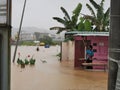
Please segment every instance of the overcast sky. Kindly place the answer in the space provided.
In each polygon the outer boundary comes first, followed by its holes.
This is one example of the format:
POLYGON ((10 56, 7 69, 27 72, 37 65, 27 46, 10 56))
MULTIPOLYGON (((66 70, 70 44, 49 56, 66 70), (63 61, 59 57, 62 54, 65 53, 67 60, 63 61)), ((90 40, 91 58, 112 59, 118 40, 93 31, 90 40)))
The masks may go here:
MULTIPOLYGON (((89 3, 89 0, 27 0, 26 8, 24 16, 23 24, 22 27, 36 27, 41 28, 48 29, 53 26, 60 25, 57 21, 56 21, 51 18, 55 16, 59 17, 63 17, 64 15, 60 9, 61 6, 65 8, 71 16, 71 12, 74 10, 78 3, 82 3, 83 7, 82 6, 82 10, 81 12, 85 14, 89 14, 90 13, 88 9, 87 9, 85 5, 87 4, 85 3, 89 3)), ((19 26, 20 21, 21 17, 22 11, 24 0, 12 0, 12 26, 16 28, 20 27, 19 26)), ((110 6, 110 0, 105 0, 105 8, 111 7, 110 6)), ((101 0, 94 0, 99 3, 100 3, 101 0)))

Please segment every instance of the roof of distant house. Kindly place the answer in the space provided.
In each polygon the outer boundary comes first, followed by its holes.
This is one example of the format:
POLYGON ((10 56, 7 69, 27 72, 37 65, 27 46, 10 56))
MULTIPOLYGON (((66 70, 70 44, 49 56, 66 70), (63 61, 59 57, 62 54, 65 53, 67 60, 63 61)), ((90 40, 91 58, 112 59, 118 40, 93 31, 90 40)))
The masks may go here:
POLYGON ((91 31, 93 32, 87 31, 72 31, 70 32, 66 32, 65 35, 69 35, 80 36, 109 36, 109 32, 99 32, 91 31))

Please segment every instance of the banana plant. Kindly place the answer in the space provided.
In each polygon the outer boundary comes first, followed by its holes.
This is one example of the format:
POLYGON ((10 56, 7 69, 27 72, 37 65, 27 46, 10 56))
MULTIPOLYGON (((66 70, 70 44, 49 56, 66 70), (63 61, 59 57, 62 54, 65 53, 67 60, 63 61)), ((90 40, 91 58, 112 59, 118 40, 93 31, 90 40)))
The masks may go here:
POLYGON ((104 5, 104 0, 101 0, 101 2, 102 3, 98 4, 93 0, 89 0, 92 5, 92 6, 90 4, 86 4, 87 7, 91 13, 91 15, 84 15, 84 18, 91 20, 93 26, 94 24, 95 28, 92 30, 99 31, 109 31, 109 18, 110 20, 109 15, 110 8, 108 8, 104 13, 104 7, 103 9, 104 5), (94 9, 92 8, 93 5, 94 9), (97 11, 94 11, 95 10, 97 11))
POLYGON ((73 10, 71 18, 70 16, 66 10, 66 9, 62 7, 60 8, 64 14, 64 17, 62 18, 58 17, 54 17, 52 18, 63 25, 63 27, 57 26, 51 27, 50 30, 58 30, 57 33, 61 33, 63 31, 68 31, 66 32, 76 30, 79 18, 80 13, 82 8, 82 4, 80 2, 74 10, 73 10))
POLYGON ((77 26, 77 30, 82 31, 92 31, 92 24, 89 19, 85 19, 84 17, 80 17, 80 18, 79 22, 77 26))

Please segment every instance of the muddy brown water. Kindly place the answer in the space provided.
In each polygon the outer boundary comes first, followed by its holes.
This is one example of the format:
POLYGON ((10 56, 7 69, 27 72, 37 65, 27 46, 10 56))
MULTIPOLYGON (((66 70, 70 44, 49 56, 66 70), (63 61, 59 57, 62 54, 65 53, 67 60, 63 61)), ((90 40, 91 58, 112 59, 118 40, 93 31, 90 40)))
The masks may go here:
MULTIPOLYGON (((21 58, 25 58, 28 54, 32 56, 34 53, 34 57, 36 60, 36 62, 34 66, 27 65, 25 68, 21 68, 15 61, 15 63, 11 63, 11 90, 107 90, 107 79, 108 73, 103 71, 90 71, 79 69, 77 69, 73 68, 73 62, 71 61, 65 61, 60 63, 58 59, 60 58, 56 57, 56 54, 59 53, 59 48, 57 47, 52 47, 48 48, 40 47, 40 51, 38 52, 36 52, 35 47, 31 46, 31 47, 24 46, 20 46, 19 48, 18 46, 18 52, 22 53, 21 54, 21 58), (45 63, 41 62, 41 60, 45 60, 46 61, 45 63)), ((11 61, 12 59, 12 58, 14 50, 14 46, 12 46, 11 49, 11 61)), ((18 56, 17 54, 16 58, 18 56)))

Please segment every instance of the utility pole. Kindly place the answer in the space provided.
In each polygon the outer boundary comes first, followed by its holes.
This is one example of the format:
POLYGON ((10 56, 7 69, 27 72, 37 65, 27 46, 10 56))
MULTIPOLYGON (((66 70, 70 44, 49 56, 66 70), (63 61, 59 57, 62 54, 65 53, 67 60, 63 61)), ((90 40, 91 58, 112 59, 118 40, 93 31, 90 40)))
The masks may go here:
POLYGON ((110 17, 110 30, 109 45, 109 72, 108 76, 109 74, 108 79, 108 90, 120 90, 120 0, 111 0, 111 4, 110 17))
POLYGON ((26 4, 26 0, 24 2, 24 4, 22 14, 20 24, 18 34, 18 36, 15 49, 13 59, 13 63, 14 63, 16 55, 18 45, 20 33, 21 31, 23 19, 25 10, 26 4))

